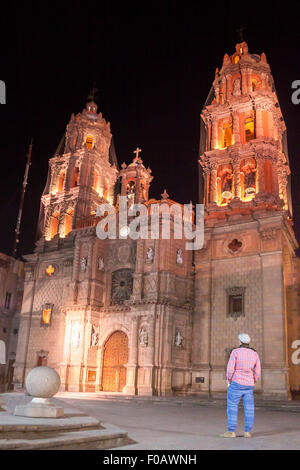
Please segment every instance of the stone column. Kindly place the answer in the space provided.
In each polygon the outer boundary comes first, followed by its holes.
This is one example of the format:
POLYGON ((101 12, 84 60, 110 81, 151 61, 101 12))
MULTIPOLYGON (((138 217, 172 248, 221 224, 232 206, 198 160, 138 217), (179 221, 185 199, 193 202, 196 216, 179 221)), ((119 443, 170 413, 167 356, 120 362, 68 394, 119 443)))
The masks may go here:
POLYGON ((161 377, 161 382, 160 386, 161 394, 165 396, 172 394, 172 358, 173 334, 173 330, 174 316, 172 312, 168 306, 165 311, 164 319, 163 346, 162 370, 161 377))
POLYGON ((154 357, 155 335, 155 314, 153 311, 153 315, 149 316, 148 337, 148 343, 146 352, 145 361, 142 368, 143 369, 144 379, 143 384, 138 384, 138 395, 153 395, 153 383, 154 361, 154 357))
POLYGON ((272 169, 272 192, 279 196, 279 188, 278 175, 278 171, 276 161, 271 161, 272 169))
POLYGON ((273 114, 271 110, 268 110, 268 137, 270 138, 274 138, 274 127, 273 114))
POLYGON ((102 390, 102 385, 103 365, 103 360, 104 348, 100 347, 98 347, 97 354, 97 365, 96 380, 95 391, 97 392, 102 390))
POLYGON ((264 171, 264 164, 265 160, 260 156, 258 154, 257 165, 257 171, 258 189, 258 193, 264 193, 265 191, 264 171))
POLYGON ((134 395, 137 393, 137 380, 138 358, 138 317, 135 315, 131 317, 131 330, 129 348, 129 355, 128 362, 126 366, 127 371, 126 374, 126 385, 123 390, 123 394, 134 395))
POLYGON ((287 339, 286 332, 286 314, 284 306, 283 264, 283 257, 282 252, 272 252, 270 253, 262 253, 261 257, 263 292, 263 343, 262 374, 262 383, 263 393, 267 395, 285 398, 288 398, 288 373, 286 351, 286 343, 287 339), (273 295, 276 290, 276 296, 273 295))
POLYGON ((212 120, 212 141, 211 139, 212 145, 212 149, 218 149, 218 121, 216 117, 215 116, 212 120))
POLYGON ((233 117, 233 130, 234 144, 239 144, 240 142, 240 127, 239 114, 236 110, 233 114, 232 119, 233 117))
POLYGON ((247 69, 243 69, 241 70, 242 84, 242 93, 243 95, 247 94, 248 88, 248 73, 247 69))
POLYGON ((263 132, 263 127, 262 114, 262 110, 260 107, 256 107, 255 113, 256 119, 255 118, 256 128, 256 138, 261 137, 263 137, 264 133, 263 132))
POLYGON ((213 202, 217 203, 217 168, 215 164, 212 168, 211 173, 211 202, 213 202))
POLYGON ((252 90, 252 86, 251 73, 248 69, 247 71, 247 80, 248 92, 250 93, 252 90))
POLYGON ((234 163, 233 161, 233 198, 237 198, 241 199, 241 190, 240 171, 240 163, 239 161, 235 161, 234 163))
POLYGON ((60 366, 61 389, 65 391, 68 390, 68 370, 70 359, 70 355, 71 333, 71 323, 66 315, 65 320, 65 333, 64 342, 63 357, 60 366))
POLYGON ((227 100, 229 100, 231 96, 232 91, 231 76, 232 75, 228 74, 226 76, 226 90, 227 100))
POLYGON ((210 387, 210 369, 211 331, 211 265, 208 255, 200 255, 205 256, 205 260, 196 260, 195 295, 195 307, 193 319, 192 348, 191 366, 192 368, 192 383, 190 393, 195 393, 208 394, 210 387), (198 377, 202 377, 203 382, 195 381, 198 377))

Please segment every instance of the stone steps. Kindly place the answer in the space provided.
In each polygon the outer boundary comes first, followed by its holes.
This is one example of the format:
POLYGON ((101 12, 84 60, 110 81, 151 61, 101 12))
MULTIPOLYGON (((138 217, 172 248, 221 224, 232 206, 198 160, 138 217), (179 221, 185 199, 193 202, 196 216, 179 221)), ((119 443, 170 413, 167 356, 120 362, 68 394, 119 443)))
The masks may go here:
MULTIPOLYGON (((107 449, 122 446, 131 442, 126 432, 111 424, 99 422, 98 419, 86 415, 79 410, 68 405, 64 406, 64 416, 57 418, 36 418, 20 416, 15 416, 13 413, 16 405, 26 405, 32 398, 21 394, 8 394, 5 396, 7 412, 0 412, 0 450, 67 450, 75 449, 86 450, 107 449)), ((59 406, 64 405, 54 398, 53 402, 59 406)))
POLYGON ((52 429, 51 431, 43 429, 39 429, 39 425, 35 431, 25 429, 16 433, 12 428, 7 432, 0 432, 0 450, 59 450, 78 449, 82 450, 93 449, 107 449, 122 446, 130 442, 127 433, 112 425, 106 423, 98 428, 82 428, 78 430, 72 429, 52 429))

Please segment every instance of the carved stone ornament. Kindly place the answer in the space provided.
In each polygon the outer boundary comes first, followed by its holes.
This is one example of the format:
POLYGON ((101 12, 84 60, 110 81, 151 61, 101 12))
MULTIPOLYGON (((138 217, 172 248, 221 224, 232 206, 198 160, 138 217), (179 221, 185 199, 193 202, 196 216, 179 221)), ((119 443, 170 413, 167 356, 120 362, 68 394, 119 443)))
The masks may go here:
POLYGON ((132 271, 128 269, 122 269, 112 273, 112 280, 111 301, 112 305, 118 304, 122 304, 124 301, 129 299, 132 293, 133 287, 133 280, 132 271))
POLYGON ((241 94, 241 83, 240 78, 236 78, 238 79, 234 80, 233 87, 233 93, 232 91, 233 96, 240 96, 241 94))
POLYGON ((50 264, 46 267, 45 271, 46 275, 48 275, 50 277, 55 273, 56 269, 56 267, 54 265, 50 264))
POLYGON ((261 238, 264 240, 268 240, 275 239, 277 236, 277 229, 275 228, 269 228, 262 230, 260 233, 261 238))
POLYGON ((233 253, 237 253, 241 248, 242 246, 242 242, 235 238, 235 239, 232 240, 228 245, 229 250, 233 253))

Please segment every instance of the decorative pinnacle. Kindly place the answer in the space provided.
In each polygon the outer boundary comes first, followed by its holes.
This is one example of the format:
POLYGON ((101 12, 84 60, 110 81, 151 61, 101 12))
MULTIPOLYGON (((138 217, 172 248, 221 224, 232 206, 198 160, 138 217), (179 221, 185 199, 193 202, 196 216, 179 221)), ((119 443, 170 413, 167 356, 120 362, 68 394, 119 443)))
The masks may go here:
POLYGON ((161 195, 162 199, 165 200, 169 198, 169 196, 165 188, 164 191, 161 195))

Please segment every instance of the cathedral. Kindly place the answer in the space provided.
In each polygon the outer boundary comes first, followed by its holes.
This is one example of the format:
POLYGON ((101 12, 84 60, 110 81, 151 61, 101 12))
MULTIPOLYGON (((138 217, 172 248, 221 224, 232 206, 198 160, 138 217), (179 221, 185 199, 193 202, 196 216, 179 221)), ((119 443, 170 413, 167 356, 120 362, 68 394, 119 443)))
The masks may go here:
MULTIPOLYGON (((204 244, 198 250, 186 250, 186 239, 166 238, 131 239, 125 232, 122 237, 99 239, 96 228, 100 218, 96 209, 104 202, 119 210, 120 195, 127 198, 128 204, 143 203, 149 211, 153 205, 159 208, 159 225, 164 207, 180 206, 164 191, 159 200, 149 197, 152 176, 150 168, 145 166, 137 147, 133 161, 119 167, 110 127, 92 98, 81 113, 71 116, 65 134, 49 164, 48 178, 41 199, 38 233, 35 252, 25 257, 25 282, 14 374, 14 387, 22 387, 29 371, 40 364, 55 368, 61 376, 61 390, 84 392, 112 391, 132 395, 217 395, 227 391, 225 371, 231 349, 236 346, 238 333, 247 332, 262 361, 262 375, 256 387, 256 393, 269 397, 288 399, 300 389, 300 366, 292 361, 293 344, 299 337, 298 290, 300 265, 294 251, 298 246, 293 229, 289 166, 286 131, 271 72, 264 53, 260 55, 250 53, 246 42, 236 45, 233 55, 225 54, 221 68, 217 70, 200 118, 199 185, 199 203, 204 205, 204 244)), ((175 230, 176 218, 171 216, 171 233, 175 230)))

